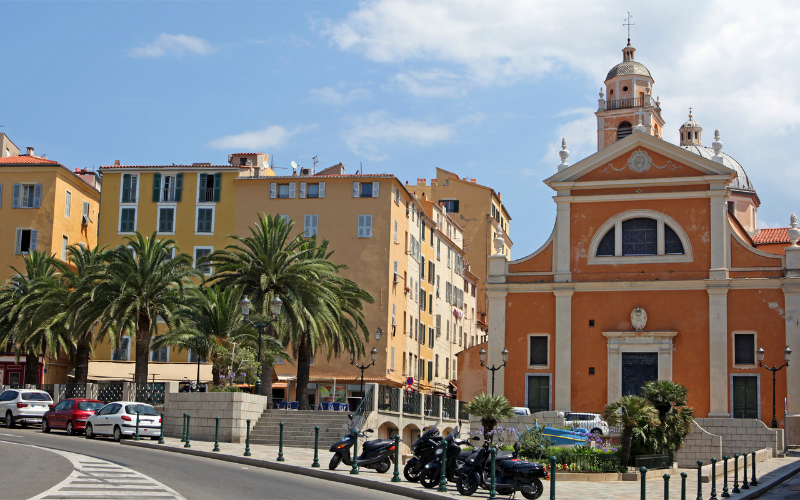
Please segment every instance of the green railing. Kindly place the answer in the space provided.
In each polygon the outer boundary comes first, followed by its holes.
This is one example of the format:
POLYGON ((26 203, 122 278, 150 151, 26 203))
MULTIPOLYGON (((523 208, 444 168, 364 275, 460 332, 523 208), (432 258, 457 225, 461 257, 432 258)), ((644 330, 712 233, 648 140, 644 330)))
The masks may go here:
POLYGON ((361 427, 365 425, 372 410, 374 405, 374 396, 373 385, 370 385, 364 397, 358 407, 353 414, 353 420, 361 431, 365 430, 361 427))

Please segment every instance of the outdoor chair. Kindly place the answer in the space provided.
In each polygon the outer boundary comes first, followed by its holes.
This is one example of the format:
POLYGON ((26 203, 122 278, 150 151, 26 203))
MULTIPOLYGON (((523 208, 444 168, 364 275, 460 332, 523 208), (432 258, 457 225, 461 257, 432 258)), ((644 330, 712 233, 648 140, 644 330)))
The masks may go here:
POLYGON ((294 401, 289 403, 289 409, 294 410, 298 410, 299 406, 299 402, 298 401, 294 401))
POLYGON ((321 410, 327 411, 331 411, 333 409, 332 404, 333 403, 327 402, 321 402, 319 406, 321 410))
POLYGON ((278 409, 287 409, 288 407, 288 402, 286 401, 280 401, 278 404, 278 409))

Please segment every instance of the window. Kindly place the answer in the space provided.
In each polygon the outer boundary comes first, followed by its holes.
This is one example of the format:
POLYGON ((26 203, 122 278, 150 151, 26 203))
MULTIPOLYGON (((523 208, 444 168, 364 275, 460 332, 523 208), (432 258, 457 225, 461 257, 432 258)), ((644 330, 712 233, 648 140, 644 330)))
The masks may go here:
POLYGON ((111 355, 113 361, 130 361, 130 336, 123 336, 120 340, 118 349, 112 349, 112 357, 111 355))
POLYGON ((631 123, 627 122, 622 122, 617 128, 617 141, 621 140, 631 135, 633 130, 631 123))
POLYGON ((71 202, 72 194, 68 189, 65 194, 65 206, 64 217, 69 218, 71 214, 71 202))
POLYGON ((278 187, 278 198, 289 198, 289 184, 279 184, 278 187))
POLYGON ((590 245, 589 264, 614 264, 644 262, 691 262, 692 258, 690 242, 680 226, 671 218, 661 213, 650 210, 633 210, 615 216, 602 225, 595 235, 590 245))
POLYGON ((221 194, 221 173, 209 174, 201 173, 203 174, 199 174, 198 193, 198 202, 219 202, 221 194))
POLYGON ((379 197, 379 182, 353 182, 353 197, 355 198, 362 197, 366 198, 375 197, 373 198, 379 197))
POLYGON ((206 362, 206 359, 202 357, 195 351, 191 349, 189 349, 188 354, 188 362, 193 363, 197 363, 198 361, 202 363, 206 362))
POLYGON ((734 336, 734 365, 756 365, 755 348, 755 333, 736 333, 734 336))
POLYGON ((174 229, 175 207, 160 207, 159 210, 158 233, 174 233, 174 229))
POLYGON ((318 215, 316 214, 310 215, 306 214, 304 218, 304 236, 307 237, 316 236, 318 233, 318 215))
POLYGON ((420 256, 420 273, 421 275, 420 277, 424 282, 425 278, 425 258, 424 256, 420 256))
POLYGON ((545 335, 528 335, 529 347, 529 359, 528 366, 535 366, 544 367, 548 365, 548 345, 549 337, 545 335))
POLYGON ((665 255, 680 255, 684 254, 683 246, 679 237, 671 227, 665 224, 664 229, 664 235, 665 255))
POLYGON ((394 243, 398 243, 398 222, 396 219, 394 222, 394 243))
POLYGON ((441 260, 441 241, 438 237, 437 239, 436 246, 436 258, 437 260, 441 260))
POLYGON ((441 315, 437 313, 436 318, 436 337, 441 337, 441 315))
POLYGON ((419 336, 419 343, 423 345, 425 344, 426 334, 425 325, 421 323, 420 327, 419 336))
POLYGON ((183 174, 161 176, 163 175, 156 173, 153 177, 153 202, 177 202, 182 200, 182 194, 183 174))
POLYGON ((28 229, 17 229, 15 250, 15 254, 26 254, 31 251, 37 250, 38 238, 38 230, 28 229))
POLYGON ((429 348, 433 349, 434 348, 435 340, 435 331, 433 327, 428 327, 428 344, 429 348))
POLYGON ((205 275, 210 275, 212 272, 212 268, 209 266, 199 266, 198 262, 201 258, 206 256, 212 253, 214 247, 203 246, 198 247, 194 247, 194 266, 201 271, 205 275))
POLYGON ((430 382, 433 378, 433 361, 427 361, 427 376, 428 374, 427 380, 430 382))
POLYGON ((138 185, 138 174, 123 174, 122 178, 121 199, 121 203, 137 203, 138 185))
POLYGON ((136 229, 136 208, 132 207, 128 208, 122 207, 120 210, 120 218, 119 233, 133 233, 136 229))
POLYGON ((439 202, 445 209, 449 213, 455 213, 459 212, 459 200, 440 200, 439 202))
POLYGON ((320 196, 320 185, 316 183, 312 184, 308 184, 307 186, 306 197, 309 198, 319 198, 320 196))
POLYGON ((69 243, 68 242, 68 237, 64 235, 63 237, 62 235, 62 260, 65 261, 67 260, 69 243))
POLYGON ((423 221, 421 233, 421 241, 424 242, 426 241, 426 225, 423 221))
POLYGON ((14 184, 12 204, 12 208, 40 208, 42 184, 14 184))
POLYGON ((197 207, 197 216, 196 233, 214 233, 214 207, 197 207))
POLYGON ((85 200, 82 204, 82 218, 81 223, 82 225, 86 225, 90 222, 92 222, 89 216, 90 214, 90 203, 86 201, 85 200))
POLYGON ((361 183, 360 186, 360 197, 372 197, 372 185, 369 183, 361 183))
POLYGON ((449 371, 449 358, 445 358, 445 378, 448 379, 450 378, 449 371))
POLYGON ((390 356, 390 368, 391 370, 395 370, 395 347, 393 346, 391 347, 390 356))
POLYGON ((150 357, 150 361, 161 362, 169 362, 169 355, 170 347, 166 346, 156 350, 151 350, 150 357))
POLYGON ((598 247, 597 256, 615 256, 615 228, 611 228, 602 239, 598 247))
POLYGON ((358 215, 358 238, 372 238, 372 215, 358 215))
POLYGON ((657 223, 654 219, 642 218, 636 218, 623 221, 622 226, 622 256, 635 255, 657 255, 657 223))

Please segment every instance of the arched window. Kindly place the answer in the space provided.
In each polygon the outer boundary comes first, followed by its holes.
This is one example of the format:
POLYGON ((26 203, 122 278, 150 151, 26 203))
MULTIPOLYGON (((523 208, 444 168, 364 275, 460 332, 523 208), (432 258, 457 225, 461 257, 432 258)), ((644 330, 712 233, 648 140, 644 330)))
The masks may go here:
POLYGON ((697 140, 698 138, 698 133, 696 130, 694 133, 694 139, 697 140))
POLYGON ((622 222, 622 256, 647 255, 657 255, 657 220, 648 218, 634 218, 622 222))
POLYGON ((610 219, 599 228, 590 245, 589 264, 609 264, 643 262, 692 262, 691 246, 686 234, 674 220, 665 214, 649 210, 634 210, 617 215, 610 219))
POLYGON ((632 127, 631 123, 627 122, 623 122, 618 125, 617 131, 617 141, 621 140, 631 135, 632 133, 632 127))

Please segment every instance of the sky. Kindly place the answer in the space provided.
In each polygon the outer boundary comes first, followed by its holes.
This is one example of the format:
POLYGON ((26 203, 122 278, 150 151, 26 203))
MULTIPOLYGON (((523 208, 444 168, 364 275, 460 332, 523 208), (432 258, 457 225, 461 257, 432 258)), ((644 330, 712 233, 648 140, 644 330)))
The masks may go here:
POLYGON ((623 21, 632 8, 631 40, 638 60, 648 67, 654 79, 653 94, 660 97, 666 140, 678 143, 678 128, 687 118, 689 105, 704 131, 704 145, 710 146, 715 128, 720 130, 724 152, 741 162, 761 198, 758 227, 786 227, 792 212, 800 210, 797 195, 800 161, 793 153, 800 126, 800 39, 794 32, 800 18, 800 3, 764 1, 604 2, 506 0, 295 1, 176 1, 13 2, 1 1, 3 69, 0 73, 0 128, 23 150, 27 145, 70 168, 96 168, 120 160, 122 164, 225 163, 230 152, 262 152, 272 155, 278 173, 288 173, 291 160, 310 167, 310 155, 323 158, 318 168, 344 162, 348 173, 394 173, 402 182, 434 178, 436 166, 495 188, 511 215, 512 258, 521 258, 537 250, 550 235, 555 218, 554 192, 541 182, 557 171, 561 138, 567 138, 571 164, 596 152, 596 111, 598 95, 607 71, 621 60, 627 36, 623 21))

